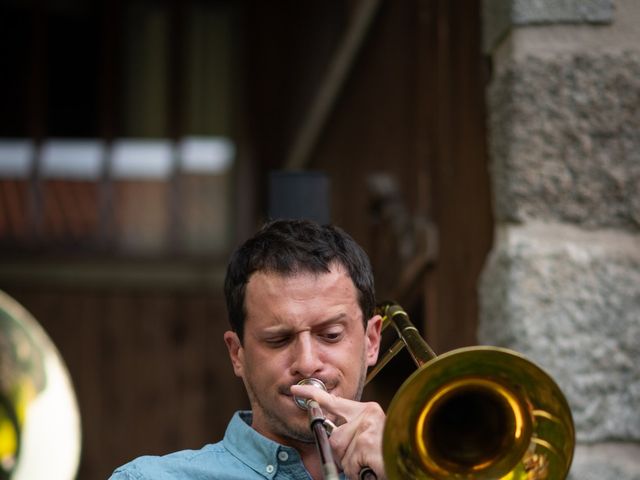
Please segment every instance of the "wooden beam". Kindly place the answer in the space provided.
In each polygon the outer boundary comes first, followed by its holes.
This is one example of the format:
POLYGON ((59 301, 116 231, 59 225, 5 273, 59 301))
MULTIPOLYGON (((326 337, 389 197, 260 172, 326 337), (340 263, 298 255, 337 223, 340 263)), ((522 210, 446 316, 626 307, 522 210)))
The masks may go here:
POLYGON ((335 104, 339 94, 374 19, 382 0, 360 0, 356 8, 352 21, 329 65, 327 72, 310 107, 309 112, 293 143, 285 163, 285 169, 303 169, 309 162, 311 154, 325 126, 327 119, 335 104))

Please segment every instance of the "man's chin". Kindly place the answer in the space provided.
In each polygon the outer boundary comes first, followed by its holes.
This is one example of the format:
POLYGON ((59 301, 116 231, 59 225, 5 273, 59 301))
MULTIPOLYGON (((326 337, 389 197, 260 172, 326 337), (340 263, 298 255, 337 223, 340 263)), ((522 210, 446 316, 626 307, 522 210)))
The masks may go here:
POLYGON ((306 413, 303 418, 299 418, 296 414, 295 418, 281 419, 283 418, 274 419, 278 425, 273 425, 276 429, 280 431, 282 436, 299 442, 308 443, 312 443, 315 441, 310 428, 309 428, 306 413))
POLYGON ((297 430, 289 430, 287 433, 287 437, 297 442, 311 444, 315 442, 313 435, 310 430, 301 431, 297 430))

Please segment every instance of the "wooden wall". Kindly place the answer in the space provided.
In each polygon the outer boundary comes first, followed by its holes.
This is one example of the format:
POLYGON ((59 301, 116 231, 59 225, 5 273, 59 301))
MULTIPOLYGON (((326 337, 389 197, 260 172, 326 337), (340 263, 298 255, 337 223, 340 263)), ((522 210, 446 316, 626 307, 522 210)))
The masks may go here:
MULTIPOLYGON (((477 318, 476 282, 493 238, 485 139, 484 100, 485 75, 480 50, 479 0, 408 0, 383 2, 306 167, 327 172, 332 182, 332 217, 371 252, 378 272, 399 256, 395 250, 380 250, 379 233, 386 230, 372 216, 367 180, 372 173, 383 173, 398 182, 404 211, 410 219, 433 222, 438 235, 437 257, 426 274, 417 278, 418 293, 411 297, 410 310, 436 352, 474 343, 477 318)), ((243 388, 232 372, 221 335, 227 327, 220 282, 189 285, 144 280, 133 287, 116 276, 100 282, 42 280, 30 282, 16 272, 1 278, 0 286, 26 306, 41 322, 63 354, 77 388, 83 422, 84 447, 79 479, 103 479, 118 465, 138 455, 193 448, 219 439, 232 412, 247 405, 243 388)), ((237 243, 265 217, 267 172, 282 166, 323 80, 323 76, 360 2, 339 0, 291 1, 243 3, 238 25, 243 55, 240 66, 235 130, 238 148, 236 205, 237 243)), ((394 362, 385 380, 367 395, 385 402, 410 367, 405 357, 394 362)), ((379 279, 380 297, 386 295, 384 284, 393 284, 397 279, 379 279)), ((190 265, 187 274, 196 277, 204 265, 190 265)), ((222 268, 226 261, 218 261, 213 268, 222 268)))
MULTIPOLYGON (((437 256, 427 275, 419 278, 419 294, 409 300, 434 349, 439 352, 476 342, 477 308, 476 282, 492 242, 492 219, 485 135, 484 89, 488 73, 480 49, 480 2, 472 0, 414 0, 382 3, 326 121, 305 167, 326 172, 332 184, 332 220, 347 229, 374 258, 381 297, 392 291, 386 286, 398 284, 397 269, 390 279, 382 275, 391 260, 401 262, 398 250, 379 250, 379 240, 380 231, 391 230, 391 225, 377 225, 371 211, 371 195, 367 182, 372 174, 383 174, 397 182, 405 214, 415 221, 432 222, 437 230, 437 256)), ((247 66, 247 99, 255 98, 247 112, 250 142, 256 149, 256 167, 263 175, 270 169, 284 168, 291 149, 313 108, 316 93, 323 87, 324 76, 355 16, 359 2, 323 2, 322 15, 307 15, 300 2, 282 2, 287 7, 277 11, 262 4, 249 12, 250 58, 258 59, 247 66), (313 44, 313 54, 301 46, 313 44)), ((258 190, 266 188, 258 181, 258 190)))
POLYGON ((82 459, 78 479, 105 479, 119 465, 143 454, 163 454, 177 449, 196 448, 221 438, 232 411, 247 406, 242 384, 233 374, 221 334, 227 329, 226 312, 219 291, 171 289, 155 290, 128 288, 124 289, 86 286, 66 287, 26 288, 21 286, 5 290, 28 308, 49 334, 64 358, 74 383, 81 413, 83 438, 82 459))

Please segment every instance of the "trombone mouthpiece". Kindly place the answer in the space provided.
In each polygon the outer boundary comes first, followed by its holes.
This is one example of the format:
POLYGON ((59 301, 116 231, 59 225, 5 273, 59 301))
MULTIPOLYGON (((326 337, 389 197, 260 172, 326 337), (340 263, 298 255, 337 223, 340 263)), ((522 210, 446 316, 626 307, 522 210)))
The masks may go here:
MULTIPOLYGON (((299 385, 311 385, 318 388, 323 389, 321 390, 327 391, 325 384, 321 380, 311 377, 310 378, 306 378, 297 383, 299 385)), ((310 399, 294 396, 293 398, 295 402, 298 407, 304 410, 308 410, 309 406, 308 404, 310 399)))

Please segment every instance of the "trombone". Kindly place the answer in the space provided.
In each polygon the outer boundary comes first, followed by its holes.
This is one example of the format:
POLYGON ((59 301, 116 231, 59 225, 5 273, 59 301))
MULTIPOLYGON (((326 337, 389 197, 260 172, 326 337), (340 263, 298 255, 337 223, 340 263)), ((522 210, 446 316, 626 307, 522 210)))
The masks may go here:
POLYGON ((383 457, 388 479, 430 479, 561 480, 566 478, 571 464, 575 442, 575 431, 569 406, 559 387, 548 374, 518 353, 499 347, 465 347, 437 356, 421 336, 402 307, 394 303, 383 303, 375 311, 383 317, 383 330, 392 324, 399 337, 367 376, 367 384, 405 345, 418 368, 402 385, 389 404, 383 438, 383 457))

